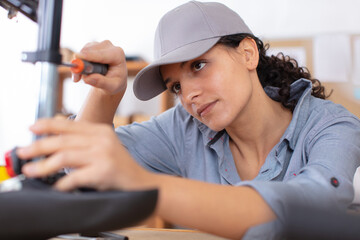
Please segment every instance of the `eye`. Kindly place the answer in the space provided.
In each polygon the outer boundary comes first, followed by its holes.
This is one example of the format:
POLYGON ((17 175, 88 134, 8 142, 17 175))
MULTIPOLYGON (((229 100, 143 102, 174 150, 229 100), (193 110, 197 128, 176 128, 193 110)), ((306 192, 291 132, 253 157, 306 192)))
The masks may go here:
POLYGON ((174 83, 171 87, 170 89, 173 93, 178 94, 180 92, 181 88, 181 87, 180 83, 176 82, 178 83, 174 83))
POLYGON ((204 66, 205 68, 206 62, 201 60, 202 61, 194 61, 196 62, 192 63, 191 68, 195 71, 200 71, 204 66))

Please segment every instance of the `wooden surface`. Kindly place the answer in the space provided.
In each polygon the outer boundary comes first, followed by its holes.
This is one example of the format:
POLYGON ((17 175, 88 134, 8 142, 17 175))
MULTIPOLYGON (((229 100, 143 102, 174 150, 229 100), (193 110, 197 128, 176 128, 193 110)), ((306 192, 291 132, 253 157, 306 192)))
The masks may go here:
MULTIPOLYGON (((172 229, 147 228, 129 228, 121 230, 111 232, 119 235, 127 236, 130 240, 225 240, 227 239, 213 235, 197 231, 192 230, 172 229)), ((69 239, 77 240, 77 234, 72 235, 64 235, 69 239)), ((56 237, 48 240, 60 240, 65 238, 56 237)), ((96 239, 94 238, 88 238, 91 239, 96 239)))
POLYGON ((145 240, 143 239, 150 240, 226 240, 223 238, 209 234, 197 231, 191 230, 170 229, 148 228, 131 228, 113 232, 115 233, 127 236, 131 240, 145 240))

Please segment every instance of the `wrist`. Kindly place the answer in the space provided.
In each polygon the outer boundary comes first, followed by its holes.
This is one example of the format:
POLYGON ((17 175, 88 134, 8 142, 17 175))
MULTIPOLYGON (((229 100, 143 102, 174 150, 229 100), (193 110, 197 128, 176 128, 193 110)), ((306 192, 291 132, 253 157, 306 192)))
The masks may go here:
POLYGON ((122 98, 125 93, 125 89, 117 93, 113 94, 107 92, 101 89, 96 88, 92 88, 89 97, 94 100, 100 104, 100 106, 106 106, 116 109, 118 106, 122 98))
POLYGON ((77 120, 84 120, 92 122, 103 123, 107 123, 112 124, 113 122, 114 115, 119 104, 123 96, 125 91, 114 94, 110 94, 100 89, 92 88, 89 93, 87 97, 86 102, 81 109, 77 115, 77 120))
POLYGON ((141 168, 136 179, 135 186, 133 186, 137 189, 151 189, 158 188, 160 187, 161 177, 162 174, 159 174, 151 172, 146 170, 141 167, 141 168))

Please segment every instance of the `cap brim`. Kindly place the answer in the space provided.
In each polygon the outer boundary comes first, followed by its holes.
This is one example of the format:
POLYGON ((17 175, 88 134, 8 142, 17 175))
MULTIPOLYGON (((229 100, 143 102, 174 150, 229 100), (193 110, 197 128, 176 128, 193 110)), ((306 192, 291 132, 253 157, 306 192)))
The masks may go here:
POLYGON ((145 101, 150 99, 156 96, 166 90, 166 86, 161 77, 159 67, 163 65, 182 62, 190 60, 198 57, 205 53, 217 43, 220 37, 216 37, 214 38, 206 39, 189 44, 174 50, 158 59, 146 67, 141 70, 136 76, 134 81, 133 90, 136 97, 141 100, 145 101))

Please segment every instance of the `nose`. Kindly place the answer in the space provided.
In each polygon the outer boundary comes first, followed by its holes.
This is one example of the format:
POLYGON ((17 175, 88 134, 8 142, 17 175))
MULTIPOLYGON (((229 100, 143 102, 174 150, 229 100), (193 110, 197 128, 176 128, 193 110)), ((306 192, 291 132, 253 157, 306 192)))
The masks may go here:
POLYGON ((196 80, 194 79, 190 79, 190 81, 186 81, 186 80, 182 82, 181 87, 182 96, 185 103, 193 103, 196 98, 201 95, 202 91, 202 90, 199 84, 196 84, 196 80))

